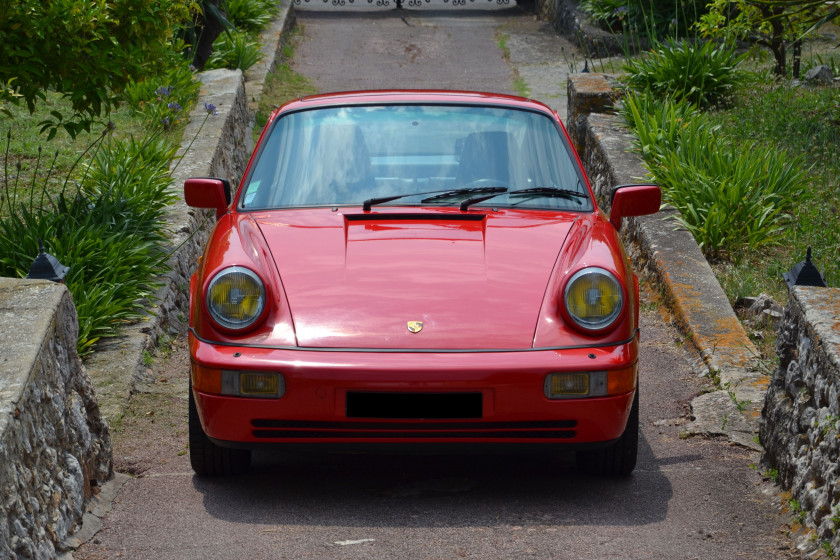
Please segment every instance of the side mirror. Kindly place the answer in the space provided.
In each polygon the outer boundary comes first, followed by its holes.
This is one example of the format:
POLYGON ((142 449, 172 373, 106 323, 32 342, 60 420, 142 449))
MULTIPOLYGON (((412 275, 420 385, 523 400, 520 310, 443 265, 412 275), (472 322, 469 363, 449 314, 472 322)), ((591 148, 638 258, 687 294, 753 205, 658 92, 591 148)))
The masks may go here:
POLYGON ((188 206, 198 208, 211 208, 216 210, 216 215, 217 219, 226 213, 231 202, 231 191, 230 184, 226 179, 210 178, 190 178, 185 181, 184 188, 185 201, 188 206))
POLYGON ((653 214, 659 211, 661 204, 661 192, 659 187, 655 185, 622 185, 613 187, 610 217, 610 222, 619 230, 622 218, 627 217, 653 214))

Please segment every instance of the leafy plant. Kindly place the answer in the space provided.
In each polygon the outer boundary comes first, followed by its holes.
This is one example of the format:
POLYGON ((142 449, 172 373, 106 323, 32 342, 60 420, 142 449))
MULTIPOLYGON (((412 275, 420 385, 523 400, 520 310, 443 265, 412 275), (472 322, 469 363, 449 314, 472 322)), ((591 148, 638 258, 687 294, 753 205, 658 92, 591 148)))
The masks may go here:
POLYGON ((228 20, 238 29, 250 32, 258 32, 267 26, 270 22, 272 17, 277 11, 277 3, 264 0, 225 0, 225 7, 228 20))
POLYGON ((30 194, 30 201, 20 200, 9 187, 9 177, 4 181, 8 213, 0 222, 0 275, 23 277, 37 252, 39 239, 70 268, 65 282, 74 297, 79 323, 78 351, 83 356, 91 352, 93 344, 101 337, 113 335, 119 325, 141 318, 158 284, 155 278, 166 270, 166 257, 160 247, 165 238, 160 219, 163 208, 174 196, 168 193, 168 164, 175 152, 170 146, 153 135, 143 141, 107 139, 104 133, 87 151, 92 159, 90 163, 73 169, 61 192, 54 197, 47 193, 48 176, 44 178, 38 198, 30 194))
POLYGON ((649 102, 644 106, 631 96, 624 103, 625 118, 635 128, 646 165, 656 181, 663 188, 663 199, 680 210, 679 222, 691 232, 708 257, 718 258, 726 256, 737 257, 738 251, 745 246, 754 248, 777 242, 779 233, 789 220, 789 211, 803 200, 807 191, 808 179, 802 158, 790 156, 774 148, 758 145, 733 145, 720 135, 718 127, 710 125, 703 114, 694 114, 686 107, 674 108, 649 102), (658 107, 651 114, 641 109, 658 107))
POLYGON ((729 96, 741 77, 735 67, 744 59, 745 55, 737 55, 734 49, 718 45, 708 41, 697 43, 686 41, 671 40, 664 43, 657 43, 647 56, 628 60, 623 68, 627 71, 626 82, 632 88, 639 91, 647 91, 655 95, 684 99, 700 107, 712 106, 729 96))
POLYGON ((228 34, 220 35, 214 44, 214 50, 205 67, 206 69, 225 68, 246 70, 263 58, 260 44, 244 32, 237 31, 228 34))
POLYGON ((701 113, 694 105, 684 99, 675 100, 649 95, 627 93, 621 105, 621 113, 625 121, 636 133, 636 145, 645 157, 650 157, 675 150, 687 127, 701 127, 706 125, 700 117, 701 113))
MULTIPOLYGON (((124 97, 128 105, 148 123, 152 125, 164 125, 164 118, 173 118, 173 107, 187 107, 195 100, 201 85, 194 72, 182 58, 178 55, 167 70, 158 77, 132 81, 125 90, 124 97)), ((172 46, 177 50, 181 50, 183 44, 179 43, 172 46)), ((174 115, 177 119, 177 110, 174 115)))

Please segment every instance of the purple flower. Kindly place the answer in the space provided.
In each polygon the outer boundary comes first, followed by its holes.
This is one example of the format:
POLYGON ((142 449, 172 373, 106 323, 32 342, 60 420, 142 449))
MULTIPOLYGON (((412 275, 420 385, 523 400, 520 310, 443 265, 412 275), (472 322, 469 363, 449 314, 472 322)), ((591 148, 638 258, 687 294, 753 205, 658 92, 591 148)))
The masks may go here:
POLYGON ((614 15, 621 17, 622 16, 627 14, 628 13, 628 9, 626 6, 622 6, 617 8, 614 10, 614 15))
POLYGON ((211 103, 204 102, 204 108, 207 113, 211 115, 217 115, 218 113, 215 106, 211 103))
POLYGON ((182 109, 181 105, 175 102, 171 102, 167 104, 167 106, 170 111, 176 114, 181 113, 182 109))
POLYGON ((160 119, 161 124, 162 124, 165 131, 171 130, 170 129, 170 120, 168 117, 164 117, 160 119))
POLYGON ((173 92, 174 88, 173 86, 160 86, 154 93, 160 98, 164 97, 168 97, 173 92))

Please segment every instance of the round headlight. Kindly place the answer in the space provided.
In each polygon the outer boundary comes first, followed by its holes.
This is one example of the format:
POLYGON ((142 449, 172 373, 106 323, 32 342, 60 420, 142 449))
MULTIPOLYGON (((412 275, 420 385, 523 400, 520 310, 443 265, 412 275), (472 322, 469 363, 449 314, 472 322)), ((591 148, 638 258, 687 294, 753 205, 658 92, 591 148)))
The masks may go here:
POLYGON ((222 270, 211 281, 207 291, 207 306, 214 321, 224 328, 239 330, 251 326, 261 315, 265 307, 266 298, 265 287, 259 277, 252 271, 243 267, 234 266, 222 270))
POLYGON ((581 270, 574 274, 566 285, 564 295, 564 302, 567 313, 577 326, 587 331, 599 331, 607 328, 613 324, 619 316, 623 307, 623 294, 621 286, 615 276, 603 269, 595 267, 589 267, 581 270))

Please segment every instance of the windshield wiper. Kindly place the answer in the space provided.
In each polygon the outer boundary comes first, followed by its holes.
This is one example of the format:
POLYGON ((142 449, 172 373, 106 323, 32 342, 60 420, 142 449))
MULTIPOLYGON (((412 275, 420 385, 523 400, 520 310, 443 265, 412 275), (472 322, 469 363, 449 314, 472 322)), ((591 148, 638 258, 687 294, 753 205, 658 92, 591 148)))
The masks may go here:
POLYGON ((434 196, 423 199, 420 203, 426 203, 438 200, 446 199, 469 194, 491 194, 495 195, 507 192, 509 191, 506 187, 497 186, 495 187, 473 187, 461 188, 443 192, 434 196))
POLYGON ((536 188, 523 189, 511 191, 504 190, 488 195, 472 197, 462 201, 460 207, 460 211, 466 211, 469 206, 495 197, 505 192, 510 196, 535 197, 545 196, 548 197, 559 197, 571 199, 589 199, 589 196, 578 191, 553 187, 534 187, 536 188))
POLYGON ((419 194, 426 194, 424 193, 409 193, 405 194, 392 196, 372 198, 368 199, 363 202, 363 211, 367 212, 370 211, 372 206, 388 202, 402 198, 419 194))
POLYGON ((558 197, 571 198, 589 199, 588 195, 575 190, 565 189, 554 187, 536 187, 532 188, 510 191, 508 196, 545 196, 549 197, 554 196, 558 197))
POLYGON ((367 199, 363 203, 363 211, 370 211, 372 206, 411 196, 418 196, 422 195, 435 194, 434 196, 421 200, 421 203, 425 203, 443 199, 455 197, 461 195, 481 193, 492 193, 499 194, 507 191, 507 187, 500 187, 481 187, 463 188, 451 190, 438 190, 423 192, 408 193, 397 195, 367 199))

